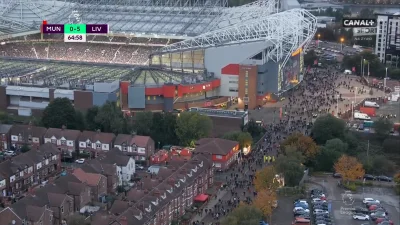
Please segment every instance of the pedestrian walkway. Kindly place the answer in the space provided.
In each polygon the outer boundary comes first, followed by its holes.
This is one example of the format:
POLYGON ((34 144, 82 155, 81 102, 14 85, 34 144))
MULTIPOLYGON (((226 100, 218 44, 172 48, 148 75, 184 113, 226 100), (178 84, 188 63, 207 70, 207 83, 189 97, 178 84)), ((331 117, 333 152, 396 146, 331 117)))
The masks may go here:
MULTIPOLYGON (((219 201, 221 199, 229 192, 226 190, 222 190, 218 191, 216 199, 214 196, 203 208, 208 208, 212 209, 219 201)), ((195 222, 196 221, 201 221, 209 214, 203 213, 197 213, 195 217, 192 219, 191 223, 195 222)))

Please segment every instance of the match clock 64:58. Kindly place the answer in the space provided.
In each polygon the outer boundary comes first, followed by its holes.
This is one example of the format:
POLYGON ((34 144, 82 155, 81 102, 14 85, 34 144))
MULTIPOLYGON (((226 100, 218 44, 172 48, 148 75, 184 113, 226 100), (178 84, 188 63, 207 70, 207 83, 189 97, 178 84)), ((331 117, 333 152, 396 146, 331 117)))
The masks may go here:
POLYGON ((84 34, 64 34, 64 42, 86 42, 86 35, 84 34))

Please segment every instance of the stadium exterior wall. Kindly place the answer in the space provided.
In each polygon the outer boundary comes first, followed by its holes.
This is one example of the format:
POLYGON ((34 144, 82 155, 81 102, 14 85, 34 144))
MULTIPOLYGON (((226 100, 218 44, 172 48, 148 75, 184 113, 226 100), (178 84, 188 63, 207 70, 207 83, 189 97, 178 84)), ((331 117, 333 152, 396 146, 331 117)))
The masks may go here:
MULTIPOLYGON (((209 48, 205 50, 205 55, 204 59, 207 72, 213 72, 216 78, 222 78, 222 72, 221 70, 225 67, 230 64, 240 64, 248 58, 252 57, 260 52, 268 46, 268 42, 252 42, 254 43, 249 43, 219 47, 209 48)), ((224 86, 226 87, 221 87, 221 93, 229 93, 229 86, 224 86)), ((234 75, 233 73, 229 75, 234 75)))
POLYGON ((270 61, 258 66, 257 85, 257 94, 260 99, 260 97, 262 98, 269 93, 277 93, 278 91, 278 63, 272 62, 274 61, 270 61))

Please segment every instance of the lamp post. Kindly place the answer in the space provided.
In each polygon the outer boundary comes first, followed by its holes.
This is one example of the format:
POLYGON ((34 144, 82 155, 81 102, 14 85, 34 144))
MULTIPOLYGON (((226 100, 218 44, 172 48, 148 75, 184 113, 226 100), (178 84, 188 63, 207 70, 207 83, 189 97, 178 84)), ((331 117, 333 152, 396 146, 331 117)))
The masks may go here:
POLYGON ((353 121, 354 117, 354 101, 352 101, 351 104, 351 118, 353 121))
POLYGON ((361 68, 360 73, 362 74, 359 74, 363 76, 363 57, 361 57, 361 64, 360 68, 361 66, 360 70, 361 68))
POLYGON ((384 93, 386 89, 386 82, 387 78, 388 68, 386 67, 385 69, 386 73, 385 71, 384 85, 384 93))
POLYGON ((364 68, 366 60, 367 59, 363 59, 363 66, 362 70, 363 72, 362 76, 364 77, 365 73, 365 68, 364 68))
POLYGON ((317 48, 319 48, 319 44, 320 34, 317 34, 317 48))
POLYGON ((343 46, 344 38, 342 38, 344 37, 340 38, 341 47, 341 51, 343 51, 343 46))

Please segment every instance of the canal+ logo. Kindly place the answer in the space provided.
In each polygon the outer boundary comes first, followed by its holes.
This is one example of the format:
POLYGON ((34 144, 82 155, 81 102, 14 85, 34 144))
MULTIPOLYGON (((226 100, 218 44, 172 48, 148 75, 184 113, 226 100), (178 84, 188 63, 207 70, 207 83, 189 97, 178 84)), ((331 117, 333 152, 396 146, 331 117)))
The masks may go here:
POLYGON ((376 19, 369 19, 351 18, 345 18, 342 20, 343 26, 343 27, 352 28, 369 27, 374 27, 378 24, 377 23, 376 19))

